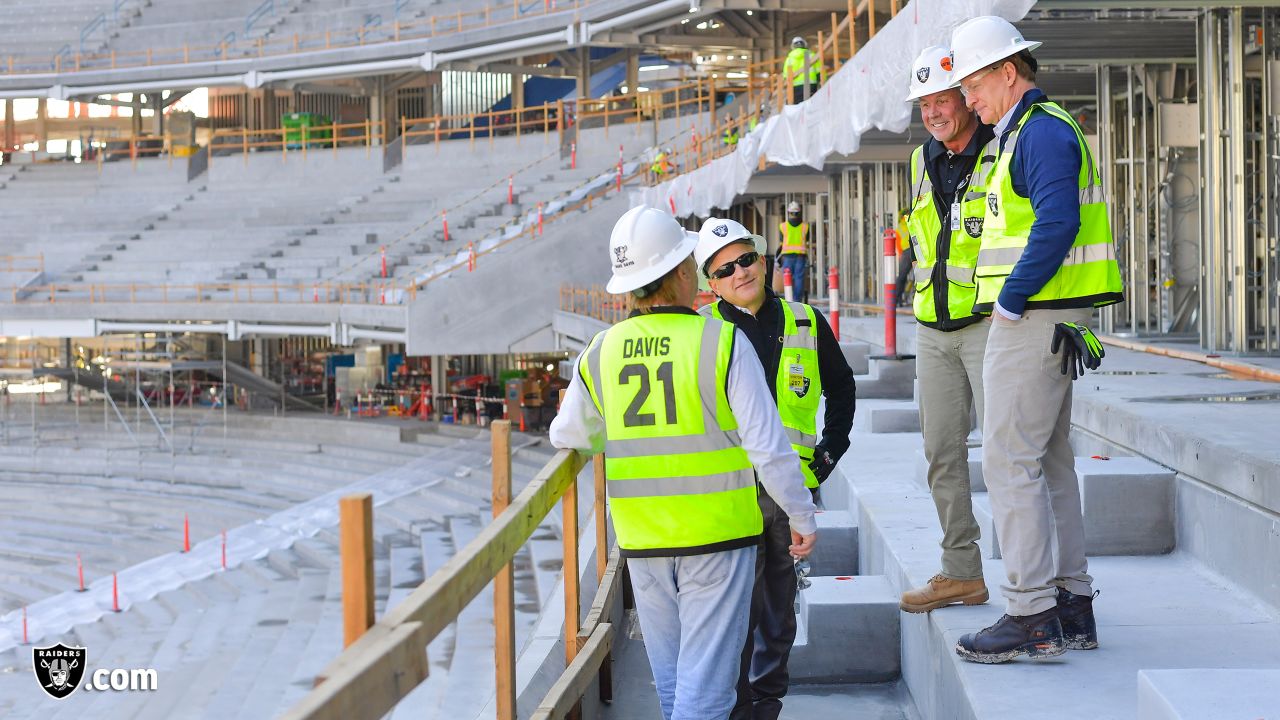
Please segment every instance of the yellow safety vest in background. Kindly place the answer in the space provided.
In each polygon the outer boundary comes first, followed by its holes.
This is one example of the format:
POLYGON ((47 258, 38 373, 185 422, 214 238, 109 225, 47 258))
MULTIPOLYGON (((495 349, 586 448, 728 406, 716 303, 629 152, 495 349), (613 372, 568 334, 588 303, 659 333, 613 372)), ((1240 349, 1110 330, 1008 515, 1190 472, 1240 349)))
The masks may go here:
POLYGON ((797 226, 791 226, 788 222, 784 221, 778 226, 783 238, 779 254, 807 254, 806 240, 809 225, 803 222, 797 226))
POLYGON ((783 71, 784 75, 791 74, 793 77, 792 86, 805 85, 807 76, 808 84, 820 84, 825 73, 817 57, 805 48, 794 48, 788 54, 785 60, 783 71), (808 73, 804 71, 806 62, 810 63, 808 73))
MULTIPOLYGON (((817 417, 822 391, 817 345, 817 327, 814 309, 807 304, 780 300, 784 323, 775 387, 776 402, 781 420, 791 445, 799 455, 806 487, 816 488, 820 485, 809 465, 813 459, 817 440, 817 417)), ((722 300, 698 309, 703 315, 723 320, 720 308, 722 300)))
POLYGON ((1099 307, 1123 301, 1123 284, 1113 242, 1102 183, 1082 131, 1071 115, 1053 102, 1036 103, 1022 116, 999 156, 989 182, 984 224, 976 272, 978 287, 975 311, 991 312, 1007 277, 1022 255, 1036 217, 1030 199, 1019 196, 1012 188, 1011 164, 1019 134, 1034 112, 1044 112, 1070 125, 1077 137, 1081 155, 1078 185, 1080 197, 1080 226, 1073 244, 1059 269, 1041 289, 1027 301, 1026 308, 1064 308, 1099 307))
POLYGON ((726 381, 733 345, 734 325, 691 313, 652 313, 632 317, 595 336, 580 362, 579 371, 605 423, 606 478, 611 512, 621 552, 630 557, 697 554, 752 546, 763 529, 753 468, 737 434, 737 422, 726 398, 726 381))

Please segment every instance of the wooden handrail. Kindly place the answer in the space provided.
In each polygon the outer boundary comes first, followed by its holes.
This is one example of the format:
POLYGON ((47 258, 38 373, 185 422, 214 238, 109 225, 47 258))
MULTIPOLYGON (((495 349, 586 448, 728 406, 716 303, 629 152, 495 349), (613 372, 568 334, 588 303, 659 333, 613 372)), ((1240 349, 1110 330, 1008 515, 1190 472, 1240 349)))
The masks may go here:
MULTIPOLYGON (((319 685, 283 716, 285 720, 380 718, 427 677, 426 647, 512 559, 563 495, 574 487, 577 475, 587 460, 575 451, 561 450, 545 465, 512 503, 484 530, 345 651, 319 674, 319 685)), ((589 652, 580 657, 582 664, 592 658, 589 652)))

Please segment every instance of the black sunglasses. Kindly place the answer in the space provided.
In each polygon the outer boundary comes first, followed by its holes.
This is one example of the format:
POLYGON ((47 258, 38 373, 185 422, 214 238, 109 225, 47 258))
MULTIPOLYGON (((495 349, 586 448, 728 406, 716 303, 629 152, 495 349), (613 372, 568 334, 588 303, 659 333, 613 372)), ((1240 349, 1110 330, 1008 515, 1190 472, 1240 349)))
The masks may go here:
POLYGON ((759 253, 755 251, 750 251, 740 256, 735 260, 726 263, 708 274, 708 277, 714 279, 722 279, 733 275, 736 270, 735 266, 746 268, 756 263, 760 257, 759 253))

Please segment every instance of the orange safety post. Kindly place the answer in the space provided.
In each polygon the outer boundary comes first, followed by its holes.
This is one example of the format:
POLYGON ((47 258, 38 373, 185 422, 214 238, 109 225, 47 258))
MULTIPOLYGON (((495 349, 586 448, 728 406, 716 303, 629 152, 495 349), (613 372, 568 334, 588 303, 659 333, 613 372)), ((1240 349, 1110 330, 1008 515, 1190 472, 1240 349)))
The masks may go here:
POLYGON ((835 337, 838 341, 840 339, 839 310, 839 271, 836 266, 832 266, 829 270, 828 277, 828 294, 829 323, 835 337))
POLYGON ((897 315, 895 307, 896 295, 897 290, 896 285, 897 253, 898 237, 896 231, 891 228, 885 228, 883 236, 884 248, 884 258, 882 271, 884 275, 885 353, 887 357, 897 358, 896 337, 896 325, 897 315))

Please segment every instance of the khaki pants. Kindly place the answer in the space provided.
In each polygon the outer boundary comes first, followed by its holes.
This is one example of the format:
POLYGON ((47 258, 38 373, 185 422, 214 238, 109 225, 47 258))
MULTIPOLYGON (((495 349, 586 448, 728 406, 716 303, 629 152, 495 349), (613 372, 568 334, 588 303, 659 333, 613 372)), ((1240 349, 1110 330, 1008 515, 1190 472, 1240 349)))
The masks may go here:
POLYGON ((917 328, 917 369, 920 393, 920 414, 925 456, 928 463, 928 485, 936 507, 942 531, 942 575, 954 580, 973 580, 983 578, 980 548, 977 543, 980 531, 972 510, 967 441, 971 428, 971 413, 976 402, 979 424, 983 416, 983 395, 982 374, 989 324, 983 321, 956 331, 944 332, 921 325, 917 328))
POLYGON ((1060 372, 1061 356, 1049 352, 1056 322, 1087 323, 1093 312, 1089 309, 1028 310, 1018 322, 997 318, 991 322, 983 375, 985 398, 983 470, 1009 584, 1002 586, 1009 615, 1022 616, 1046 611, 1056 605, 1056 586, 1081 595, 1092 594, 1092 579, 1087 572, 1081 504, 1073 453, 1070 444, 1072 380, 1060 372))

